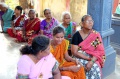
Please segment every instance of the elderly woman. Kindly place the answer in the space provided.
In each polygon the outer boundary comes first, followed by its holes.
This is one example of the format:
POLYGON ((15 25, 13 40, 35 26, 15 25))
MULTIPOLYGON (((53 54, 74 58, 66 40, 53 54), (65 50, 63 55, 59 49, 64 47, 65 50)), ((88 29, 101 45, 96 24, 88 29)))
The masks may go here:
POLYGON ((70 12, 66 12, 68 11, 62 13, 62 23, 59 25, 64 29, 65 33, 65 37, 66 39, 70 39, 72 36, 76 31, 76 23, 71 21, 71 16, 70 12))
POLYGON ((78 31, 73 35, 72 42, 71 50, 72 52, 75 57, 76 58, 82 63, 85 68, 86 72, 86 79, 101 79, 101 68, 103 67, 105 59, 105 53, 102 40, 100 34, 96 31, 92 29, 94 22, 91 16, 89 15, 84 15, 81 20, 82 25, 82 29, 78 31))
MULTIPOLYGON (((71 39, 73 35, 76 31, 76 23, 71 21, 71 17, 72 19, 70 12, 65 11, 65 12, 62 13, 62 16, 61 20, 62 18, 62 23, 59 25, 64 29, 65 33, 65 37, 64 35, 65 39, 66 39, 70 41, 70 43, 71 45, 71 39)), ((69 46, 68 51, 69 55, 73 55, 71 53, 70 46, 69 44, 69 46)))
POLYGON ((53 18, 51 14, 51 10, 50 9, 46 9, 44 10, 44 14, 46 18, 47 19, 44 19, 41 23, 40 29, 40 33, 47 36, 52 39, 52 31, 54 27, 58 25, 58 21, 54 18, 53 18))
POLYGON ((36 14, 34 9, 30 9, 28 14, 29 18, 26 20, 25 21, 23 28, 23 30, 18 32, 17 33, 17 37, 15 38, 17 38, 16 42, 25 42, 25 41, 29 43, 27 44, 31 44, 33 38, 38 35, 40 28, 40 19, 38 18, 36 18, 36 14))
POLYGON ((12 18, 14 11, 8 7, 9 6, 4 3, 1 4, 2 8, 1 10, 5 13, 2 15, 2 32, 7 32, 7 29, 11 27, 12 18))

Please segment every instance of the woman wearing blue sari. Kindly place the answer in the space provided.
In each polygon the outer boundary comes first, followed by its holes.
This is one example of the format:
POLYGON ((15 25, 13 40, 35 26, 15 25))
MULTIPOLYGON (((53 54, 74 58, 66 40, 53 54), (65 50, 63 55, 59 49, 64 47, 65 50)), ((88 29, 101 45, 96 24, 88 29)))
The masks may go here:
POLYGON ((2 16, 2 32, 7 32, 7 29, 11 27, 12 18, 14 11, 8 7, 5 3, 0 4, 2 5, 2 9, 1 9, 4 13, 2 16))

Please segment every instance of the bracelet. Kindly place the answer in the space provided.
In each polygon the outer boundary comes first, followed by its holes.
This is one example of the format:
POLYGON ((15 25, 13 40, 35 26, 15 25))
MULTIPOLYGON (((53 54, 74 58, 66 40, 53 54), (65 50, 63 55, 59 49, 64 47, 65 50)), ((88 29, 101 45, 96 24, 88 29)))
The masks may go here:
POLYGON ((78 64, 77 67, 80 67, 80 64, 78 64))
POLYGON ((94 63, 96 62, 92 59, 91 61, 94 63))

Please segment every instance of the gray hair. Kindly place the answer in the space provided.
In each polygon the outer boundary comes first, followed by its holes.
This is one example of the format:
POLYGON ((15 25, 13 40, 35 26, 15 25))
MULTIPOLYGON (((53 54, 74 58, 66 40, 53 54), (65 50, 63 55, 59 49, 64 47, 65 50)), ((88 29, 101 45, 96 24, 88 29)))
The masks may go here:
POLYGON ((10 7, 8 5, 3 2, 1 3, 0 4, 1 6, 8 9, 10 7))
POLYGON ((84 15, 81 20, 81 22, 85 21, 86 17, 88 17, 88 16, 92 18, 92 16, 88 14, 86 15, 84 15))
POLYGON ((29 12, 32 11, 35 13, 37 12, 33 9, 30 9, 29 12))
POLYGON ((61 20, 63 20, 65 15, 69 15, 71 20, 72 18, 70 12, 66 11, 62 13, 62 14, 61 20))

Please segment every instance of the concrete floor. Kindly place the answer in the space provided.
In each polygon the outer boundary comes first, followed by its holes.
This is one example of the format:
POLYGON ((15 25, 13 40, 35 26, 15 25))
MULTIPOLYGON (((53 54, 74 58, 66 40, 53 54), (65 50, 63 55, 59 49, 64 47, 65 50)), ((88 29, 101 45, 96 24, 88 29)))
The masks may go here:
POLYGON ((14 41, 15 39, 10 37, 6 34, 1 34, 0 32, 0 79, 15 79, 16 74, 17 70, 17 63, 19 59, 20 55, 20 54, 19 50, 21 46, 25 44, 26 43, 18 44, 20 43, 15 43, 14 41))
MULTIPOLYGON (((4 34, 0 33, 0 79, 15 79, 16 74, 17 70, 17 63, 20 57, 20 54, 19 50, 21 47, 22 46, 26 44, 27 43, 15 43, 14 41, 15 39, 10 37, 6 34, 4 34)), ((113 73, 109 76, 103 79, 120 79, 120 56, 118 55, 117 54, 116 61, 116 69, 114 73, 113 73)))

